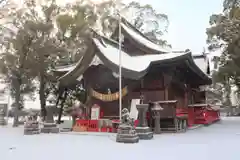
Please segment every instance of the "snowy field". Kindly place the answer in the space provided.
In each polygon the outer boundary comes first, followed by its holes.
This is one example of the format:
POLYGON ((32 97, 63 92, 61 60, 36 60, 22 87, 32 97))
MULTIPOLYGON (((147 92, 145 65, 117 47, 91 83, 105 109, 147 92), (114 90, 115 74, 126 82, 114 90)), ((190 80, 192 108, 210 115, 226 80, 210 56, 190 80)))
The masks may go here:
POLYGON ((147 160, 152 159, 167 160, 240 160, 239 148, 240 140, 240 118, 225 118, 220 122, 210 126, 188 131, 187 133, 173 134, 163 134, 154 137, 154 140, 145 141, 141 141, 137 144, 122 144, 116 143, 114 135, 102 135, 100 136, 88 135, 52 134, 42 134, 34 136, 23 136, 23 128, 12 128, 4 127, 0 128, 0 152, 1 160, 75 160, 77 159, 90 160, 147 160))

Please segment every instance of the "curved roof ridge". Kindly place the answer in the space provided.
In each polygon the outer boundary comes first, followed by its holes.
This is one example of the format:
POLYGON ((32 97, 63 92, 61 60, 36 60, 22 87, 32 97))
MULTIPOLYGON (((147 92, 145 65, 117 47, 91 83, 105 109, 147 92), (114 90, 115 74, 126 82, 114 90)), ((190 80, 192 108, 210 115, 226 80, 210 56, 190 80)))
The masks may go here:
POLYGON ((68 71, 75 67, 77 64, 78 63, 75 63, 66 65, 56 66, 53 70, 53 71, 62 72, 68 71))
POLYGON ((137 29, 129 22, 124 18, 122 18, 122 21, 121 26, 124 31, 133 39, 138 43, 139 43, 144 46, 154 51, 155 52, 166 53, 171 52, 171 49, 167 49, 167 48, 162 46, 158 44, 157 44, 144 35, 142 32, 137 29))

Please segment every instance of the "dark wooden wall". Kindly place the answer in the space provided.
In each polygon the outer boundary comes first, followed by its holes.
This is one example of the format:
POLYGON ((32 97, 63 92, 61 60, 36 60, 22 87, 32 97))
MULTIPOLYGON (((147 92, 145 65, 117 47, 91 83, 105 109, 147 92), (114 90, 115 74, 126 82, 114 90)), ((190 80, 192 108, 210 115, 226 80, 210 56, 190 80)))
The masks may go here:
MULTIPOLYGON (((131 100, 134 99, 141 99, 142 96, 143 98, 143 103, 147 103, 151 102, 158 101, 177 100, 177 108, 185 108, 187 107, 189 102, 188 102, 187 98, 191 98, 193 94, 193 92, 189 92, 187 96, 187 89, 183 88, 184 85, 180 83, 182 82, 177 83, 173 82, 172 78, 170 75, 164 74, 148 74, 148 75, 143 78, 144 79, 137 81, 139 82, 129 84, 125 83, 128 87, 128 93, 123 99, 122 103, 122 107, 130 109, 131 105, 131 100)), ((102 113, 103 112, 104 116, 113 116, 118 117, 119 113, 119 102, 118 100, 110 102, 106 102, 93 98, 92 97, 91 104, 91 105, 98 104, 101 108, 102 113)), ((107 83, 108 82, 103 80, 106 78, 110 78, 112 79, 108 79, 109 83, 109 89, 110 87, 113 91, 117 91, 119 89, 113 89, 118 87, 116 87, 117 82, 115 82, 112 78, 109 73, 107 74, 110 71, 105 71, 105 77, 104 74, 99 73, 103 71, 101 68, 100 72, 98 69, 98 72, 101 80, 98 80, 99 86, 98 90, 99 92, 105 90, 106 90, 107 83), (106 86, 104 87, 102 89, 102 86, 106 86)), ((90 76, 89 80, 93 78, 92 82, 97 79, 91 76, 90 76)), ((94 88, 96 87, 94 86, 90 85, 94 88)), ((107 93, 102 93, 105 94, 107 93)))

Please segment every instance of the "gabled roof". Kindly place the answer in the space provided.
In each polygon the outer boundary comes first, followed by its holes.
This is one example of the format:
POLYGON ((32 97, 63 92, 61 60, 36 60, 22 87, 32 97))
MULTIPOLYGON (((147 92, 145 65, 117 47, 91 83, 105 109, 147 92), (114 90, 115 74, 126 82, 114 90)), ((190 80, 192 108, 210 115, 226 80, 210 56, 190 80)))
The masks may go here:
MULTIPOLYGON (((145 75, 151 67, 157 66, 161 68, 161 65, 167 65, 171 66, 173 63, 185 63, 193 73, 199 77, 200 81, 203 81, 204 84, 211 83, 210 78, 197 67, 190 52, 172 53, 158 54, 152 55, 134 56, 130 56, 126 51, 122 51, 122 74, 125 78, 132 79, 139 79, 145 75)), ((75 64, 75 67, 68 67, 69 70, 61 68, 56 71, 64 71, 65 73, 59 80, 60 84, 68 85, 73 79, 76 80, 80 78, 87 69, 93 60, 96 55, 104 65, 110 69, 115 73, 118 73, 119 65, 119 55, 118 44, 104 37, 99 38, 93 38, 92 40, 94 47, 89 47, 89 50, 77 64, 75 64)))
POLYGON ((198 54, 194 54, 193 57, 195 64, 207 75, 211 74, 210 73, 210 63, 208 58, 206 54, 202 53, 198 54))
MULTIPOLYGON (((124 18, 122 17, 121 23, 121 27, 122 33, 123 35, 128 37, 135 46, 138 46, 139 49, 144 51, 145 52, 153 54, 158 54, 167 53, 171 52, 171 49, 169 48, 164 47, 159 45, 155 43, 147 37, 124 18)), ((118 36, 118 28, 119 30, 118 26, 114 34, 113 33, 113 37, 116 36, 118 36)))
MULTIPOLYGON (((153 55, 135 56, 131 56, 127 53, 124 51, 121 52, 122 56, 122 71, 125 78, 134 79, 138 79, 144 76, 147 72, 150 67, 154 64, 159 64, 162 62, 166 63, 171 62, 178 59, 185 59, 186 56, 191 56, 191 53, 181 53, 177 54, 175 53, 157 54, 153 55)), ((110 68, 113 72, 118 73, 119 63, 119 56, 118 44, 113 44, 113 42, 105 38, 98 39, 94 38, 93 41, 98 51, 97 54, 99 57, 104 63, 106 65, 110 68)))
POLYGON ((151 52, 158 53, 167 53, 171 52, 170 48, 164 48, 164 47, 157 44, 153 42, 148 38, 141 32, 137 29, 130 23, 125 19, 123 17, 122 20, 121 26, 125 34, 127 34, 129 38, 130 38, 140 45, 141 45, 147 48, 148 49, 147 51, 149 52, 149 49, 153 51, 151 52))
POLYGON ((94 58, 95 54, 95 48, 93 47, 88 47, 88 49, 81 59, 75 64, 74 63, 73 67, 69 67, 69 65, 68 64, 64 70, 64 66, 61 67, 60 70, 56 69, 55 72, 63 72, 64 74, 58 80, 59 84, 65 86, 73 84, 77 80, 81 80, 82 78, 83 73, 85 72, 90 64, 94 58))
MULTIPOLYGON (((170 48, 165 48, 153 42, 141 32, 137 29, 130 23, 124 18, 122 16, 121 27, 123 35, 128 37, 135 46, 141 50, 142 50, 145 52, 157 54, 163 54, 170 53, 172 52, 170 48)), ((202 54, 194 54, 193 57, 194 61, 199 68, 206 74, 210 74, 209 61, 210 60, 206 59, 206 55, 202 54)), ((118 35, 118 32, 116 32, 115 37, 117 33, 118 35)), ((119 28, 115 29, 118 30, 119 28)))

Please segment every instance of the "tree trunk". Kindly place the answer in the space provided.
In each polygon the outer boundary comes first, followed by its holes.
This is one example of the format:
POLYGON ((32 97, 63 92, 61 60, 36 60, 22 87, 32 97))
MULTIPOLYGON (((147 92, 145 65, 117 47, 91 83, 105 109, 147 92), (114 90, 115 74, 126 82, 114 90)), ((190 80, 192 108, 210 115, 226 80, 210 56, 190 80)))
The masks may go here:
MULTIPOLYGON (((61 99, 62 99, 62 94, 63 94, 60 89, 59 93, 55 106, 58 107, 58 105, 61 99)), ((58 120, 60 115, 60 110, 58 114, 58 120)))
POLYGON ((46 117, 47 116, 46 103, 46 99, 44 91, 45 91, 45 83, 43 74, 40 73, 40 81, 39 94, 41 109, 41 115, 43 119, 44 122, 46 117))
MULTIPOLYGON (((60 99, 63 100, 61 102, 61 106, 59 111, 58 120, 58 124, 62 123, 61 122, 61 119, 63 111, 64 104, 67 97, 67 91, 64 91, 64 97, 60 99)), ((62 93, 61 92, 61 94, 62 94, 62 93)))
POLYGON ((15 99, 15 105, 13 111, 14 109, 14 116, 13 125, 11 126, 16 127, 18 127, 19 124, 18 121, 19 123, 18 119, 18 115, 20 107, 20 101, 21 97, 20 99, 21 95, 20 91, 21 83, 21 79, 19 78, 17 78, 16 82, 17 84, 15 90, 16 88, 15 99))
POLYGON ((91 103, 91 97, 90 88, 88 85, 86 88, 86 92, 87 96, 86 100, 84 104, 86 107, 86 115, 87 113, 86 117, 87 119, 91 119, 91 115, 90 117, 91 113, 91 105, 90 107, 91 103))

